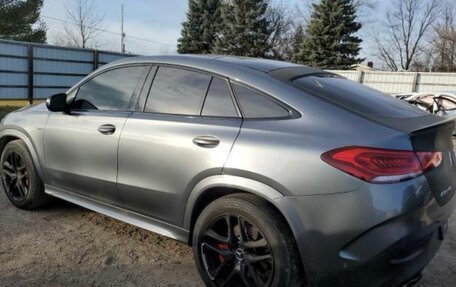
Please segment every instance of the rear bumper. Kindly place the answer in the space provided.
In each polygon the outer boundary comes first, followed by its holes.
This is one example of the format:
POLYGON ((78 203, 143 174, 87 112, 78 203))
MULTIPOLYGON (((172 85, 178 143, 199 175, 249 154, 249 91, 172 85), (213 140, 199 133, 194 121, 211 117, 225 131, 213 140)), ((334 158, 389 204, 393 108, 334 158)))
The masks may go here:
POLYGON ((310 286, 399 286, 414 278, 431 260, 441 245, 441 227, 444 226, 456 205, 456 196, 443 206, 438 205, 425 178, 421 177, 416 179, 391 185, 374 185, 366 184, 354 191, 332 195, 288 197, 281 198, 276 201, 277 206, 284 212, 295 236, 308 281, 310 286))
POLYGON ((427 266, 438 250, 442 241, 439 235, 439 228, 433 228, 430 234, 419 232, 416 234, 409 234, 407 237, 400 240, 357 268, 326 277, 319 278, 317 286, 401 286, 409 282, 427 266))

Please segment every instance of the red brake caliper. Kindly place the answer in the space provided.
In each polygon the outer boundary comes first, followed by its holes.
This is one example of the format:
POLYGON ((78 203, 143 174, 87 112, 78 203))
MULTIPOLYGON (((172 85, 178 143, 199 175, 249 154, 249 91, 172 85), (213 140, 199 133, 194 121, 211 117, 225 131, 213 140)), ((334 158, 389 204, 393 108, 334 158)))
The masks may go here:
MULTIPOLYGON (((221 249, 222 250, 227 250, 228 248, 228 244, 224 243, 219 243, 218 245, 217 243, 217 248, 221 249)), ((219 258, 220 262, 223 262, 224 260, 224 256, 221 254, 219 254, 219 258)))

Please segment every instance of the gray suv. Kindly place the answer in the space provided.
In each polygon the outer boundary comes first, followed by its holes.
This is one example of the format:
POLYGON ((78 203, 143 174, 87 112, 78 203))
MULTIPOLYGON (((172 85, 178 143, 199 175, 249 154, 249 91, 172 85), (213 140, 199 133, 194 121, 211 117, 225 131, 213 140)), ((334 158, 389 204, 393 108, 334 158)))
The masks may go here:
POLYGON ((52 96, 46 103, 21 109, 3 119, 0 129, 1 173, 4 189, 12 204, 23 209, 39 208, 56 197, 192 245, 197 267, 207 286, 396 286, 417 281, 421 271, 434 256, 446 234, 448 218, 456 205, 456 163, 451 136, 454 123, 448 119, 429 114, 401 101, 328 72, 283 62, 246 58, 207 56, 165 56, 132 58, 109 64, 94 72, 65 93, 52 96))

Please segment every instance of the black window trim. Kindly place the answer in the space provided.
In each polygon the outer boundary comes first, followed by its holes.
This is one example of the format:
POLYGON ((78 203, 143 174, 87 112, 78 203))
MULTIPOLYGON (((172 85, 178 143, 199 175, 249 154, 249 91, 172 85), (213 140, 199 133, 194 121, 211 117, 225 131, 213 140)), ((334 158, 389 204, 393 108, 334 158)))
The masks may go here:
POLYGON ((157 67, 154 74, 151 82, 148 88, 146 87, 147 92, 144 96, 146 97, 143 106, 139 108, 136 112, 141 113, 156 115, 176 116, 181 117, 194 117, 203 118, 226 119, 243 119, 240 109, 239 105, 235 99, 233 91, 230 82, 228 78, 220 75, 203 70, 186 66, 179 65, 173 64, 162 64, 158 63, 152 65, 157 67), (145 111, 146 106, 149 98, 151 89, 154 83, 155 79, 160 67, 166 67, 180 69, 203 74, 210 76, 210 81, 208 86, 199 106, 199 109, 196 115, 181 114, 167 113, 151 112, 145 111), (237 117, 215 116, 206 116, 202 115, 202 110, 211 84, 214 77, 225 81, 230 92, 231 98, 236 109, 237 117))
POLYGON ((134 109, 134 112, 143 112, 148 98, 149 93, 158 70, 158 65, 153 64, 152 63, 149 71, 146 77, 138 98, 134 109))
MULTIPOLYGON (((96 72, 91 75, 78 84, 74 86, 69 90, 65 93, 68 95, 72 93, 76 93, 74 95, 67 104, 70 104, 76 100, 80 88, 85 84, 94 78, 105 73, 115 70, 125 68, 143 66, 144 70, 139 78, 134 90, 132 92, 132 98, 135 91, 141 85, 140 93, 143 89, 147 79, 147 77, 142 77, 146 72, 146 75, 151 71, 153 64, 149 63, 129 63, 115 66, 107 68, 101 71, 96 72)), ((136 105, 130 105, 133 103, 129 103, 130 107, 129 106, 130 110, 109 110, 87 109, 71 109, 70 112, 71 114, 80 113, 98 113, 96 114, 105 113, 133 113, 136 109, 136 105)), ((137 101, 141 95, 139 94, 137 101)))
POLYGON ((143 90, 146 83, 146 81, 154 66, 150 65, 144 69, 140 76, 137 84, 133 92, 133 94, 129 104, 130 105, 130 109, 133 113, 136 109, 143 90))
POLYGON ((212 83, 214 78, 215 77, 211 76, 210 77, 209 83, 205 92, 204 95, 200 101, 199 107, 198 109, 197 116, 199 116, 201 117, 205 102, 210 89, 212 83))
POLYGON ((243 117, 238 104, 234 95, 230 82, 228 78, 226 78, 218 76, 212 76, 211 81, 209 85, 208 91, 206 93, 203 104, 200 110, 199 116, 205 118, 230 119, 243 119, 243 117), (225 83, 230 95, 230 98, 235 109, 237 116, 222 116, 206 115, 202 115, 202 114, 207 97, 212 83, 214 78, 220 79, 221 80, 225 83))
POLYGON ((232 92, 236 99, 237 105, 241 111, 243 120, 253 121, 281 120, 286 120, 300 118, 301 114, 293 108, 274 97, 260 90, 242 82, 230 79, 230 84, 232 92), (250 117, 250 118, 246 117, 244 112, 242 111, 242 107, 238 98, 235 92, 234 85, 235 84, 252 91, 256 93, 260 96, 262 96, 276 104, 281 107, 288 112, 289 116, 279 117, 258 117, 254 118, 250 117))

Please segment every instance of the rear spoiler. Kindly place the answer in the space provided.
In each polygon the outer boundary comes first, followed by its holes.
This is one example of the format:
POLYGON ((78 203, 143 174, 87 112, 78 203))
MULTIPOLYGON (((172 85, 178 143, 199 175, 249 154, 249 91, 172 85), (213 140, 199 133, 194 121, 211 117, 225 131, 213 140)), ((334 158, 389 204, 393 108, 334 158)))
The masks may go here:
POLYGON ((436 151, 453 150, 453 145, 452 136, 454 131, 455 125, 454 119, 450 119, 444 118, 445 120, 438 122, 433 125, 429 125, 421 128, 410 133, 410 137, 415 151, 436 151))
POLYGON ((273 70, 269 71, 267 74, 271 76, 284 82, 291 82, 298 78, 310 76, 315 75, 331 75, 335 76, 340 77, 339 75, 333 73, 318 69, 310 67, 304 66, 294 66, 292 67, 280 68, 273 70))
POLYGON ((412 118, 395 118, 377 117, 372 119, 372 120, 392 129, 400 131, 409 134, 415 150, 428 151, 434 151, 452 149, 453 145, 451 138, 455 127, 455 118, 442 117, 436 115, 430 114, 424 116, 412 118))
POLYGON ((409 134, 437 126, 442 125, 454 125, 455 118, 451 118, 438 116, 433 114, 429 114, 424 116, 409 118, 400 118, 378 117, 372 118, 372 120, 390 128, 409 134))

